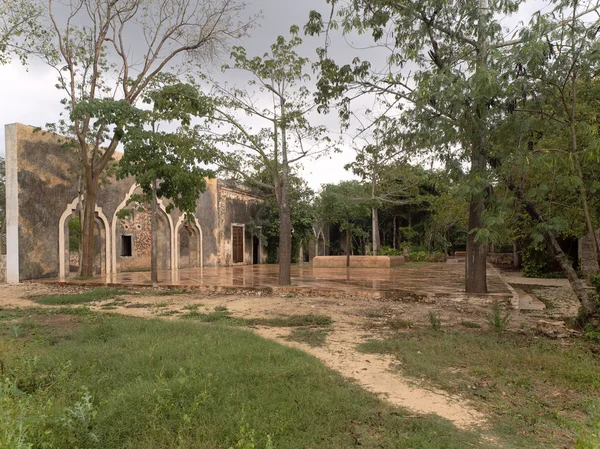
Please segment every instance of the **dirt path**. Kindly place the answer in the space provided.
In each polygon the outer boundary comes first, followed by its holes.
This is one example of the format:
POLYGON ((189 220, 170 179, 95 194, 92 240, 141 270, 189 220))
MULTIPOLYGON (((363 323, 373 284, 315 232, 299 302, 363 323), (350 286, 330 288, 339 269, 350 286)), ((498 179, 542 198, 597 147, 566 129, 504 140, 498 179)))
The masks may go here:
POLYGON ((289 331, 276 328, 264 328, 256 329, 256 333, 263 337, 275 340, 279 343, 301 349, 317 357, 328 366, 346 377, 354 380, 365 389, 376 394, 394 405, 406 408, 421 414, 435 414, 451 421, 459 428, 467 429, 483 425, 485 421, 485 417, 458 397, 452 397, 441 391, 421 388, 413 384, 396 370, 397 364, 394 357, 362 353, 357 350, 358 345, 367 339, 357 335, 355 326, 340 325, 327 337, 328 342, 325 347, 315 347, 285 340, 289 331))
MULTIPOLYGON (((394 357, 361 353, 357 346, 372 338, 382 337, 381 327, 366 328, 364 323, 378 320, 365 318, 373 316, 407 320, 426 325, 429 311, 436 309, 446 323, 468 314, 472 320, 485 320, 485 312, 481 306, 471 306, 466 313, 464 304, 387 303, 367 298, 360 299, 321 297, 297 297, 242 295, 225 295, 190 293, 175 295, 149 295, 143 290, 130 295, 121 296, 122 300, 106 309, 108 301, 89 305, 93 310, 114 312, 137 317, 175 319, 188 312, 187 308, 194 304, 201 311, 212 311, 216 306, 225 307, 235 316, 247 318, 280 316, 302 314, 320 314, 330 316, 335 322, 324 347, 314 347, 286 340, 291 330, 285 328, 261 327, 253 329, 257 334, 283 344, 301 349, 317 357, 328 366, 394 405, 404 407, 421 414, 436 414, 451 421, 459 428, 470 428, 485 425, 485 416, 458 397, 450 396, 442 391, 421 387, 401 375, 401 368, 394 357)), ((0 286, 0 307, 27 307, 37 305, 25 297, 33 294, 72 293, 73 288, 61 288, 40 284, 26 284, 18 286, 0 286)))

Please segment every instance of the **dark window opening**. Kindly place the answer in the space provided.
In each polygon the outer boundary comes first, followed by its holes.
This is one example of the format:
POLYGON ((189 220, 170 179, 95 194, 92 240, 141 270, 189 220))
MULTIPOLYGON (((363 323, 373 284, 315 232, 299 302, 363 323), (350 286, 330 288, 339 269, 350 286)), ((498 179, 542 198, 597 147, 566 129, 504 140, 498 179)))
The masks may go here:
POLYGON ((121 256, 124 257, 132 257, 132 236, 123 235, 122 237, 121 235, 121 256))

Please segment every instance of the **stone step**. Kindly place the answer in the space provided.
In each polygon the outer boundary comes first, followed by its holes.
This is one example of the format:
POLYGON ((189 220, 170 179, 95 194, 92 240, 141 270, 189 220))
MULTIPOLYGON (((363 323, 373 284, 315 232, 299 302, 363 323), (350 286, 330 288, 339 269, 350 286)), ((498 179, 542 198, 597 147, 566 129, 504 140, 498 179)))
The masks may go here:
POLYGON ((534 296, 525 292, 519 288, 515 289, 519 297, 519 310, 543 310, 547 307, 544 303, 534 296))

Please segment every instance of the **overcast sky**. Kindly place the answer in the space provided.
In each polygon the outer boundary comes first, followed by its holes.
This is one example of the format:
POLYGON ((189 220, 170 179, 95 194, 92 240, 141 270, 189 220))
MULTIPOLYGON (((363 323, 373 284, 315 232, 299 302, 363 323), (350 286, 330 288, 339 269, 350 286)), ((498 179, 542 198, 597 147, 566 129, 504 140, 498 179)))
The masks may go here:
MULTIPOLYGON (((63 108, 59 103, 64 94, 55 88, 56 76, 52 69, 33 59, 27 67, 22 67, 18 61, 6 66, 0 66, 0 96, 2 104, 0 108, 0 125, 17 122, 42 127, 47 123, 56 122, 63 108)), ((289 27, 296 24, 302 27, 306 23, 310 9, 318 9, 327 17, 329 8, 324 0, 252 0, 247 14, 261 11, 262 16, 248 38, 238 43, 246 47, 248 55, 260 55, 266 51, 278 35, 288 35, 289 27)), ((353 176, 342 168, 345 164, 352 161, 355 156, 348 144, 342 152, 304 163, 304 176, 312 188, 317 189, 321 184, 336 182, 343 179, 349 179, 353 176)), ((335 36, 329 53, 335 55, 336 59, 350 60, 360 52, 353 47, 360 47, 367 44, 367 38, 354 38, 350 45, 339 36, 335 36)), ((323 45, 323 38, 303 37, 304 42, 301 54, 314 60, 316 48, 323 45)), ((322 118, 334 135, 339 131, 336 117, 334 112, 330 117, 322 118)), ((539 8, 540 2, 529 2, 521 16, 526 18, 531 11, 539 8)), ((369 59, 382 63, 385 55, 369 52, 369 59)), ((0 153, 4 154, 4 126, 0 126, 0 153)), ((225 59, 216 63, 212 73, 218 73, 218 69, 225 59)))

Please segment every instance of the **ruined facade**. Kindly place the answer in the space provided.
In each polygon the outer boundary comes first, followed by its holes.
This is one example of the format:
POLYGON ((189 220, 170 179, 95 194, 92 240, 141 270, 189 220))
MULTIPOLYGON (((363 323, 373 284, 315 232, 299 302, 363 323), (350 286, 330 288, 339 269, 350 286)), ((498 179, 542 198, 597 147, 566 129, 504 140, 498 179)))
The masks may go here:
MULTIPOLYGON (((78 153, 64 146, 65 138, 20 124, 6 125, 7 251, 7 282, 17 282, 29 279, 64 278, 77 272, 79 260, 76 232, 80 210, 80 178, 78 168, 78 153)), ((241 186, 215 179, 208 179, 206 191, 198 198, 194 220, 188 221, 176 208, 167 214, 167 204, 159 201, 158 238, 159 270, 242 264, 264 263, 266 256, 262 243, 250 226, 257 214, 261 200, 255 193, 241 186)), ((124 271, 144 271, 150 269, 150 211, 142 204, 130 204, 131 195, 142 192, 132 178, 121 180, 110 178, 105 180, 99 190, 96 207, 95 260, 95 274, 109 274, 124 271), (122 210, 130 211, 127 216, 122 217, 122 210)))

